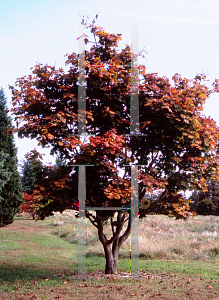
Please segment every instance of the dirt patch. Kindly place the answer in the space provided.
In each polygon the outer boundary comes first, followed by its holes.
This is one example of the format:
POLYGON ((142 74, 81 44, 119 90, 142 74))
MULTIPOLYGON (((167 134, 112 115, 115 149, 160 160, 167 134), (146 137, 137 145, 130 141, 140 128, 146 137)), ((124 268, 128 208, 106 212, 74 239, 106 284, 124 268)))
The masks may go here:
POLYGON ((39 225, 30 226, 26 225, 18 226, 20 225, 9 224, 11 225, 8 225, 4 227, 2 227, 2 229, 15 232, 18 231, 23 232, 38 233, 44 229, 45 231, 45 226, 39 225))
POLYGON ((216 281, 211 281, 209 285, 208 280, 202 280, 200 283, 200 278, 190 278, 174 275, 158 276, 151 274, 146 274, 146 277, 141 278, 145 280, 127 280, 126 278, 110 277, 100 277, 96 276, 92 278, 88 278, 80 280, 72 280, 72 278, 66 278, 61 279, 62 285, 60 286, 49 284, 50 278, 45 278, 38 281, 37 280, 28 282, 26 286, 21 286, 18 280, 14 285, 14 291, 0 294, 2 300, 25 300, 29 299, 50 300, 58 299, 62 300, 83 299, 90 299, 94 300, 103 299, 114 300, 139 299, 145 299, 186 300, 184 299, 193 300, 205 300, 210 299, 218 300, 218 286, 216 281), (48 286, 42 285, 43 280, 47 282, 48 286))

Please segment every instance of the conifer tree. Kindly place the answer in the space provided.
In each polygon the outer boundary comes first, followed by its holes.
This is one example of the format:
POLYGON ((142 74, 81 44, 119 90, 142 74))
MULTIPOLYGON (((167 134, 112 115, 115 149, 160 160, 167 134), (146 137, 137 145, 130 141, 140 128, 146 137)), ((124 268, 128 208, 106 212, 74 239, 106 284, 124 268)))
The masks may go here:
POLYGON ((198 202, 197 200, 196 212, 199 214, 204 215, 219 215, 219 181, 217 180, 208 180, 206 184, 207 184, 207 188, 205 192, 199 192, 197 198, 198 202))
MULTIPOLYGON (((8 156, 8 154, 4 153, 1 149, 0 154, 0 191, 9 180, 12 174, 9 170, 5 168, 5 165, 6 159, 8 156)), ((2 199, 1 197, 0 199, 2 199)))
POLYGON ((3 89, 0 89, 0 227, 7 225, 13 222, 13 218, 17 211, 19 206, 22 202, 21 189, 21 183, 19 174, 17 170, 17 165, 16 150, 13 139, 13 135, 8 133, 7 130, 12 127, 11 120, 6 111, 6 98, 3 89))
POLYGON ((25 193, 31 193, 32 190, 40 176, 42 171, 42 155, 35 149, 34 149, 29 152, 25 154, 25 158, 23 161, 22 168, 21 166, 22 175, 21 179, 22 185, 22 191, 25 193))

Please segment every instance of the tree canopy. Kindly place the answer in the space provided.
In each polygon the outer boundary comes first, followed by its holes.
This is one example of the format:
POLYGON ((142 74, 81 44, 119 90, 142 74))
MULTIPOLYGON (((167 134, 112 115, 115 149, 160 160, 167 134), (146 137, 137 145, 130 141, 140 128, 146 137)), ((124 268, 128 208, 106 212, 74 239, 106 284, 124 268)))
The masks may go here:
MULTIPOLYGON (((73 165, 93 165, 86 168, 86 207, 130 207, 131 199, 131 165, 139 165, 138 175, 139 197, 139 216, 143 217, 150 213, 163 213, 176 218, 187 218, 190 214, 188 201, 182 198, 178 192, 181 191, 206 188, 206 179, 218 174, 218 144, 219 130, 214 120, 203 115, 202 111, 206 100, 218 87, 218 81, 215 82, 212 89, 203 84, 205 77, 199 74, 193 79, 186 79, 177 74, 172 77, 173 82, 172 86, 170 80, 155 73, 147 73, 144 65, 138 65, 138 75, 133 75, 132 67, 133 55, 131 46, 127 45, 121 51, 118 46, 122 34, 110 34, 93 22, 84 26, 93 34, 94 41, 87 35, 82 36, 87 46, 92 45, 84 54, 85 58, 84 63, 79 62, 80 55, 74 53, 67 55, 66 70, 47 65, 37 64, 32 70, 32 74, 19 78, 11 88, 13 109, 17 125, 16 131, 20 137, 36 138, 42 147, 51 147, 51 153, 59 155, 66 161, 64 165, 47 168, 44 175, 33 190, 41 205, 38 210, 39 219, 51 215, 53 211, 62 211, 66 208, 78 209, 78 168, 73 165), (131 112, 130 114, 130 96, 136 93, 132 85, 133 76, 138 80, 139 120, 140 135, 130 135, 131 112), (79 116, 78 104, 79 98, 80 76, 84 76, 86 84, 86 137, 79 136, 78 126, 79 116), (156 201, 145 200, 144 194, 157 190, 162 191, 156 201)), ((93 215, 86 209, 86 215, 98 230, 99 237, 105 251, 106 258, 112 254, 111 263, 107 262, 105 273, 116 273, 119 248, 131 231, 130 211, 97 211, 93 215), (111 220, 112 230, 112 238, 107 240, 102 228, 106 220, 111 220), (125 233, 121 234, 122 227, 127 223, 125 233), (115 215, 118 221, 112 220, 115 215)))

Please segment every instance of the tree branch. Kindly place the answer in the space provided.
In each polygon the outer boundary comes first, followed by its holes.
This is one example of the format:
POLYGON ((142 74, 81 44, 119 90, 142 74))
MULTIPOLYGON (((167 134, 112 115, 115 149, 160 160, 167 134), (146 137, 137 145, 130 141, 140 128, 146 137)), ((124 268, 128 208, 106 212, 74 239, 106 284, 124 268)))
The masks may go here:
POLYGON ((115 232, 113 222, 113 217, 111 217, 111 227, 113 235, 115 234, 115 232))
POLYGON ((97 221, 95 221, 96 218, 93 216, 91 215, 93 214, 88 213, 86 209, 86 215, 92 224, 97 228, 98 228, 98 224, 97 221), (93 220, 90 218, 93 217, 94 220, 93 220))
POLYGON ((110 244, 116 240, 118 238, 121 231, 123 227, 125 218, 125 217, 124 213, 122 217, 121 218, 121 213, 119 210, 117 218, 117 223, 118 221, 116 232, 111 239, 106 242, 109 244, 110 244))
POLYGON ((108 245, 108 241, 103 231, 103 226, 102 221, 99 217, 97 221, 98 225, 98 228, 97 226, 98 230, 98 235, 101 242, 104 247, 106 246, 107 243, 108 245))
POLYGON ((154 200, 153 202, 149 207, 145 209, 141 209, 140 211, 140 215, 146 216, 145 215, 151 212, 155 212, 155 210, 157 205, 162 199, 163 198, 166 196, 167 192, 166 189, 158 198, 155 202, 154 200))
POLYGON ((128 220, 129 220, 126 230, 123 235, 119 238, 119 242, 118 247, 120 248, 121 246, 124 242, 129 237, 131 230, 130 214, 129 212, 129 216, 128 220))

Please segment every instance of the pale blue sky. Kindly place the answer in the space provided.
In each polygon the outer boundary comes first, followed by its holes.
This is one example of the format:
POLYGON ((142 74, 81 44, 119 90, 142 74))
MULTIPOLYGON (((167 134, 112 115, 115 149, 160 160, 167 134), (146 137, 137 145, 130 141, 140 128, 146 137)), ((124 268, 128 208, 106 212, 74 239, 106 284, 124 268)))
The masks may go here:
MULTIPOLYGON (((13 85, 17 78, 31 73, 30 68, 37 63, 55 65, 59 67, 64 65, 66 53, 78 52, 78 44, 77 39, 80 20, 80 15, 89 16, 91 21, 98 12, 99 16, 97 23, 105 28, 110 33, 120 33, 124 36, 120 46, 131 43, 131 22, 137 21, 139 30, 139 50, 145 48, 147 52, 145 59, 140 62, 145 64, 149 73, 156 72, 160 75, 170 78, 176 73, 188 78, 192 78, 198 73, 205 72, 211 84, 219 75, 219 61, 218 57, 219 43, 219 0, 213 0, 147 0, 143 1, 115 0, 110 1, 102 0, 78 0, 0 0, 0 85, 4 88, 8 101, 9 108, 11 95, 7 85, 13 85)), ((219 123, 219 95, 217 94, 208 99, 205 109, 205 115, 211 115, 219 123)), ((35 147, 36 142, 16 139, 19 159, 22 159, 25 153, 35 147)))

